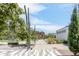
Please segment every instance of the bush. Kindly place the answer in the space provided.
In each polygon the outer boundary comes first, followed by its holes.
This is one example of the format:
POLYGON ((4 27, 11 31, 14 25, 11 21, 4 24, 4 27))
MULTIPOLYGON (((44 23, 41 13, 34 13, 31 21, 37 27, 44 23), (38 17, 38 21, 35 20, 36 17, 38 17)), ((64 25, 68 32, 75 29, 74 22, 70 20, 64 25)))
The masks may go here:
POLYGON ((53 39, 49 37, 47 42, 49 43, 47 44, 51 44, 52 40, 53 39))
POLYGON ((65 41, 60 39, 55 39, 57 44, 63 43, 65 41))
POLYGON ((58 40, 55 38, 51 38, 49 37, 47 42, 49 43, 47 44, 56 44, 63 43, 63 41, 62 40, 58 40))
POLYGON ((65 39, 63 42, 64 44, 68 44, 68 43, 65 39))

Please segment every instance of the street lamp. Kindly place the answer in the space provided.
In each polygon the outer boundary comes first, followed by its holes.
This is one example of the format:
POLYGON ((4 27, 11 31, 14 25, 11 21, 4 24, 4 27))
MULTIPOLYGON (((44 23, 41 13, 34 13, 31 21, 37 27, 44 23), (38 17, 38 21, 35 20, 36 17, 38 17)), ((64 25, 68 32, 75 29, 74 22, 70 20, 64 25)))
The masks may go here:
POLYGON ((30 47, 30 25, 29 14, 29 6, 26 11, 26 6, 24 5, 25 12, 26 18, 26 27, 27 25, 26 30, 28 30, 28 34, 27 43, 27 49, 31 48, 30 47))

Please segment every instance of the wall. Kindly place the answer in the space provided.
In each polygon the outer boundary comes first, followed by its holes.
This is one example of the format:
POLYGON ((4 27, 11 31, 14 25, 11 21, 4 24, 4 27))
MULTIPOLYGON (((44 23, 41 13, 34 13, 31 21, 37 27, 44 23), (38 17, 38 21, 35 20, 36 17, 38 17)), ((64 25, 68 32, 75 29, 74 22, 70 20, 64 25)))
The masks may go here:
POLYGON ((67 40, 68 36, 68 26, 65 27, 60 29, 56 31, 56 38, 59 39, 63 40, 67 40))

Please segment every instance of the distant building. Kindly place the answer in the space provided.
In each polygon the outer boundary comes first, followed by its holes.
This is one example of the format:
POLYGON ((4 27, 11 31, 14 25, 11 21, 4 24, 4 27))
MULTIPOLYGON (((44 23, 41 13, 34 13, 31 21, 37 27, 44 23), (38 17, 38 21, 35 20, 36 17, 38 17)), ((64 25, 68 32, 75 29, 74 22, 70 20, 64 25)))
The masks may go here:
POLYGON ((56 38, 62 40, 67 40, 68 36, 68 26, 65 27, 60 29, 59 28, 56 32, 56 38))

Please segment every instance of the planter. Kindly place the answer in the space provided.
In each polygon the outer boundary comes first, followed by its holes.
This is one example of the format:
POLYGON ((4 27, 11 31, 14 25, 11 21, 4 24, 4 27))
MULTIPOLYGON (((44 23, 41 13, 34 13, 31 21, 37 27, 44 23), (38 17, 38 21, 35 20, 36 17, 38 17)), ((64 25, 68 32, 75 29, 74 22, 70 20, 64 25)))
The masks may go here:
POLYGON ((9 42, 8 45, 19 45, 18 42, 9 42))

